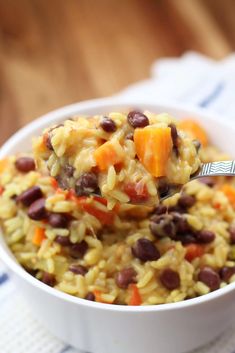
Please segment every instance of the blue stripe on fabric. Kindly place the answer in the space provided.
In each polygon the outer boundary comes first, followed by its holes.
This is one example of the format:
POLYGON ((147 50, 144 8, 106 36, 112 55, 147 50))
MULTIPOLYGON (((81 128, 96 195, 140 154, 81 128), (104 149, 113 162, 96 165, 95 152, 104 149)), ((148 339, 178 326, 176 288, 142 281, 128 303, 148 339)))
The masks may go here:
POLYGON ((69 349, 70 351, 71 347, 70 345, 67 345, 63 347, 62 350, 61 350, 57 353, 63 353, 68 352, 69 349))
POLYGON ((0 275, 0 285, 4 284, 5 282, 9 280, 9 276, 5 273, 4 273, 0 275))
MULTIPOLYGON (((67 345, 63 347, 62 350, 61 350, 57 353, 65 353, 70 351, 71 348, 72 352, 75 352, 74 348, 71 347, 73 346, 67 345)), ((88 353, 89 352, 81 351, 84 353, 88 353)), ((81 352, 80 349, 79 352, 81 352)))
POLYGON ((225 86, 225 84, 224 82, 220 82, 207 97, 202 100, 198 105, 201 107, 208 107, 222 92, 225 86))

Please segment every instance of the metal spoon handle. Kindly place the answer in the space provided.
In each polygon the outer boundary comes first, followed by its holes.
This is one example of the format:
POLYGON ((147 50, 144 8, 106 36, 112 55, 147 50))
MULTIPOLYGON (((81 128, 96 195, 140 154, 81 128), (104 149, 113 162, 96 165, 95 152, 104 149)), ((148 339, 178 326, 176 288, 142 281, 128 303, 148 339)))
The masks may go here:
MULTIPOLYGON (((202 164, 198 171, 195 173, 190 177, 190 181, 196 179, 204 177, 225 176, 235 176, 235 161, 218 161, 220 162, 216 162, 206 163, 202 164)), ((182 189, 183 185, 172 185, 169 190, 167 194, 160 198, 160 202, 172 196, 176 193, 180 192, 181 188, 182 189)))
POLYGON ((235 176, 235 161, 218 161, 220 162, 215 162, 202 164, 202 165, 198 172, 190 178, 191 180, 207 176, 235 176))

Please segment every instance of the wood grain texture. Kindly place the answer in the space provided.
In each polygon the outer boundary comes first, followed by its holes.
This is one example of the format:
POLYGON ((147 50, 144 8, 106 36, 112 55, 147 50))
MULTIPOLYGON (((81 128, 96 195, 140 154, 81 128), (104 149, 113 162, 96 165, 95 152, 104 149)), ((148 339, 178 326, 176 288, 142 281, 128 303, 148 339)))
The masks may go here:
POLYGON ((217 59, 222 58, 235 49, 235 24, 234 20, 235 4, 233 0, 118 0, 6 0, 0 0, 0 143, 7 139, 17 129, 38 116, 60 106, 82 100, 114 94, 129 84, 149 76, 150 65, 157 58, 168 56, 178 56, 189 50, 195 50, 217 59))

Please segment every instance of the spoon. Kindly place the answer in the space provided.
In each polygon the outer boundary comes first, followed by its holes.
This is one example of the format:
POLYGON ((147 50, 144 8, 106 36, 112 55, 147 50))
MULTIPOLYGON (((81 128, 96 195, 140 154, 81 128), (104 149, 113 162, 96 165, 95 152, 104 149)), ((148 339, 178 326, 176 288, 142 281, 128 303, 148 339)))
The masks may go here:
MULTIPOLYGON (((189 182, 193 180, 205 177, 224 176, 235 176, 235 160, 233 161, 223 161, 207 163, 203 163, 195 173, 191 175, 189 182)), ((159 195, 159 203, 175 194, 180 192, 184 185, 185 184, 171 184, 163 194, 159 195)), ((129 204, 137 205, 154 206, 156 205, 153 202, 153 200, 150 200, 146 202, 139 202, 137 203, 128 201, 129 204)), ((90 192, 89 195, 96 197, 101 197, 101 194, 96 192, 90 192)), ((59 183, 59 184, 62 189, 66 189, 63 184, 59 183)))
MULTIPOLYGON (((235 176, 235 160, 231 160, 233 161, 221 161, 217 162, 205 163, 201 164, 200 168, 192 175, 191 176, 189 182, 193 180, 198 179, 205 177, 224 176, 235 176)), ((166 199, 172 196, 180 191, 184 185, 172 185, 166 193, 160 197, 159 202, 161 202, 166 199)))

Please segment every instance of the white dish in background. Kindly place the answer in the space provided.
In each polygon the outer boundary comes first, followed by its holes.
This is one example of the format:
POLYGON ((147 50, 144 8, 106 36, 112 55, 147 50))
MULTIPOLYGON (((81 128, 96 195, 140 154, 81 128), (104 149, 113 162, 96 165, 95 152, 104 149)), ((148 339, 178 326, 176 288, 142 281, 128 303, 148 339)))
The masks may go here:
MULTIPOLYGON (((188 351, 200 346, 212 340, 225 330, 235 319, 235 283, 203 296, 186 301, 175 303, 152 306, 123 306, 104 304, 88 301, 71 296, 47 286, 30 275, 18 264, 5 243, 3 237, 0 237, 0 257, 6 264, 10 270, 17 285, 36 315, 52 333, 64 341, 86 352, 96 353, 180 353, 188 351)), ((61 121, 74 114, 94 114, 133 109, 147 109, 156 113, 167 112, 178 118, 191 117, 199 121, 206 129, 213 143, 229 154, 234 155, 235 145, 234 139, 235 133, 235 126, 224 122, 202 110, 183 108, 178 106, 142 103, 111 98, 89 101, 71 105, 50 113, 36 120, 22 129, 6 142, 0 152, 0 158, 22 151, 28 151, 31 147, 31 138, 41 133, 43 129, 51 124, 61 121)))

